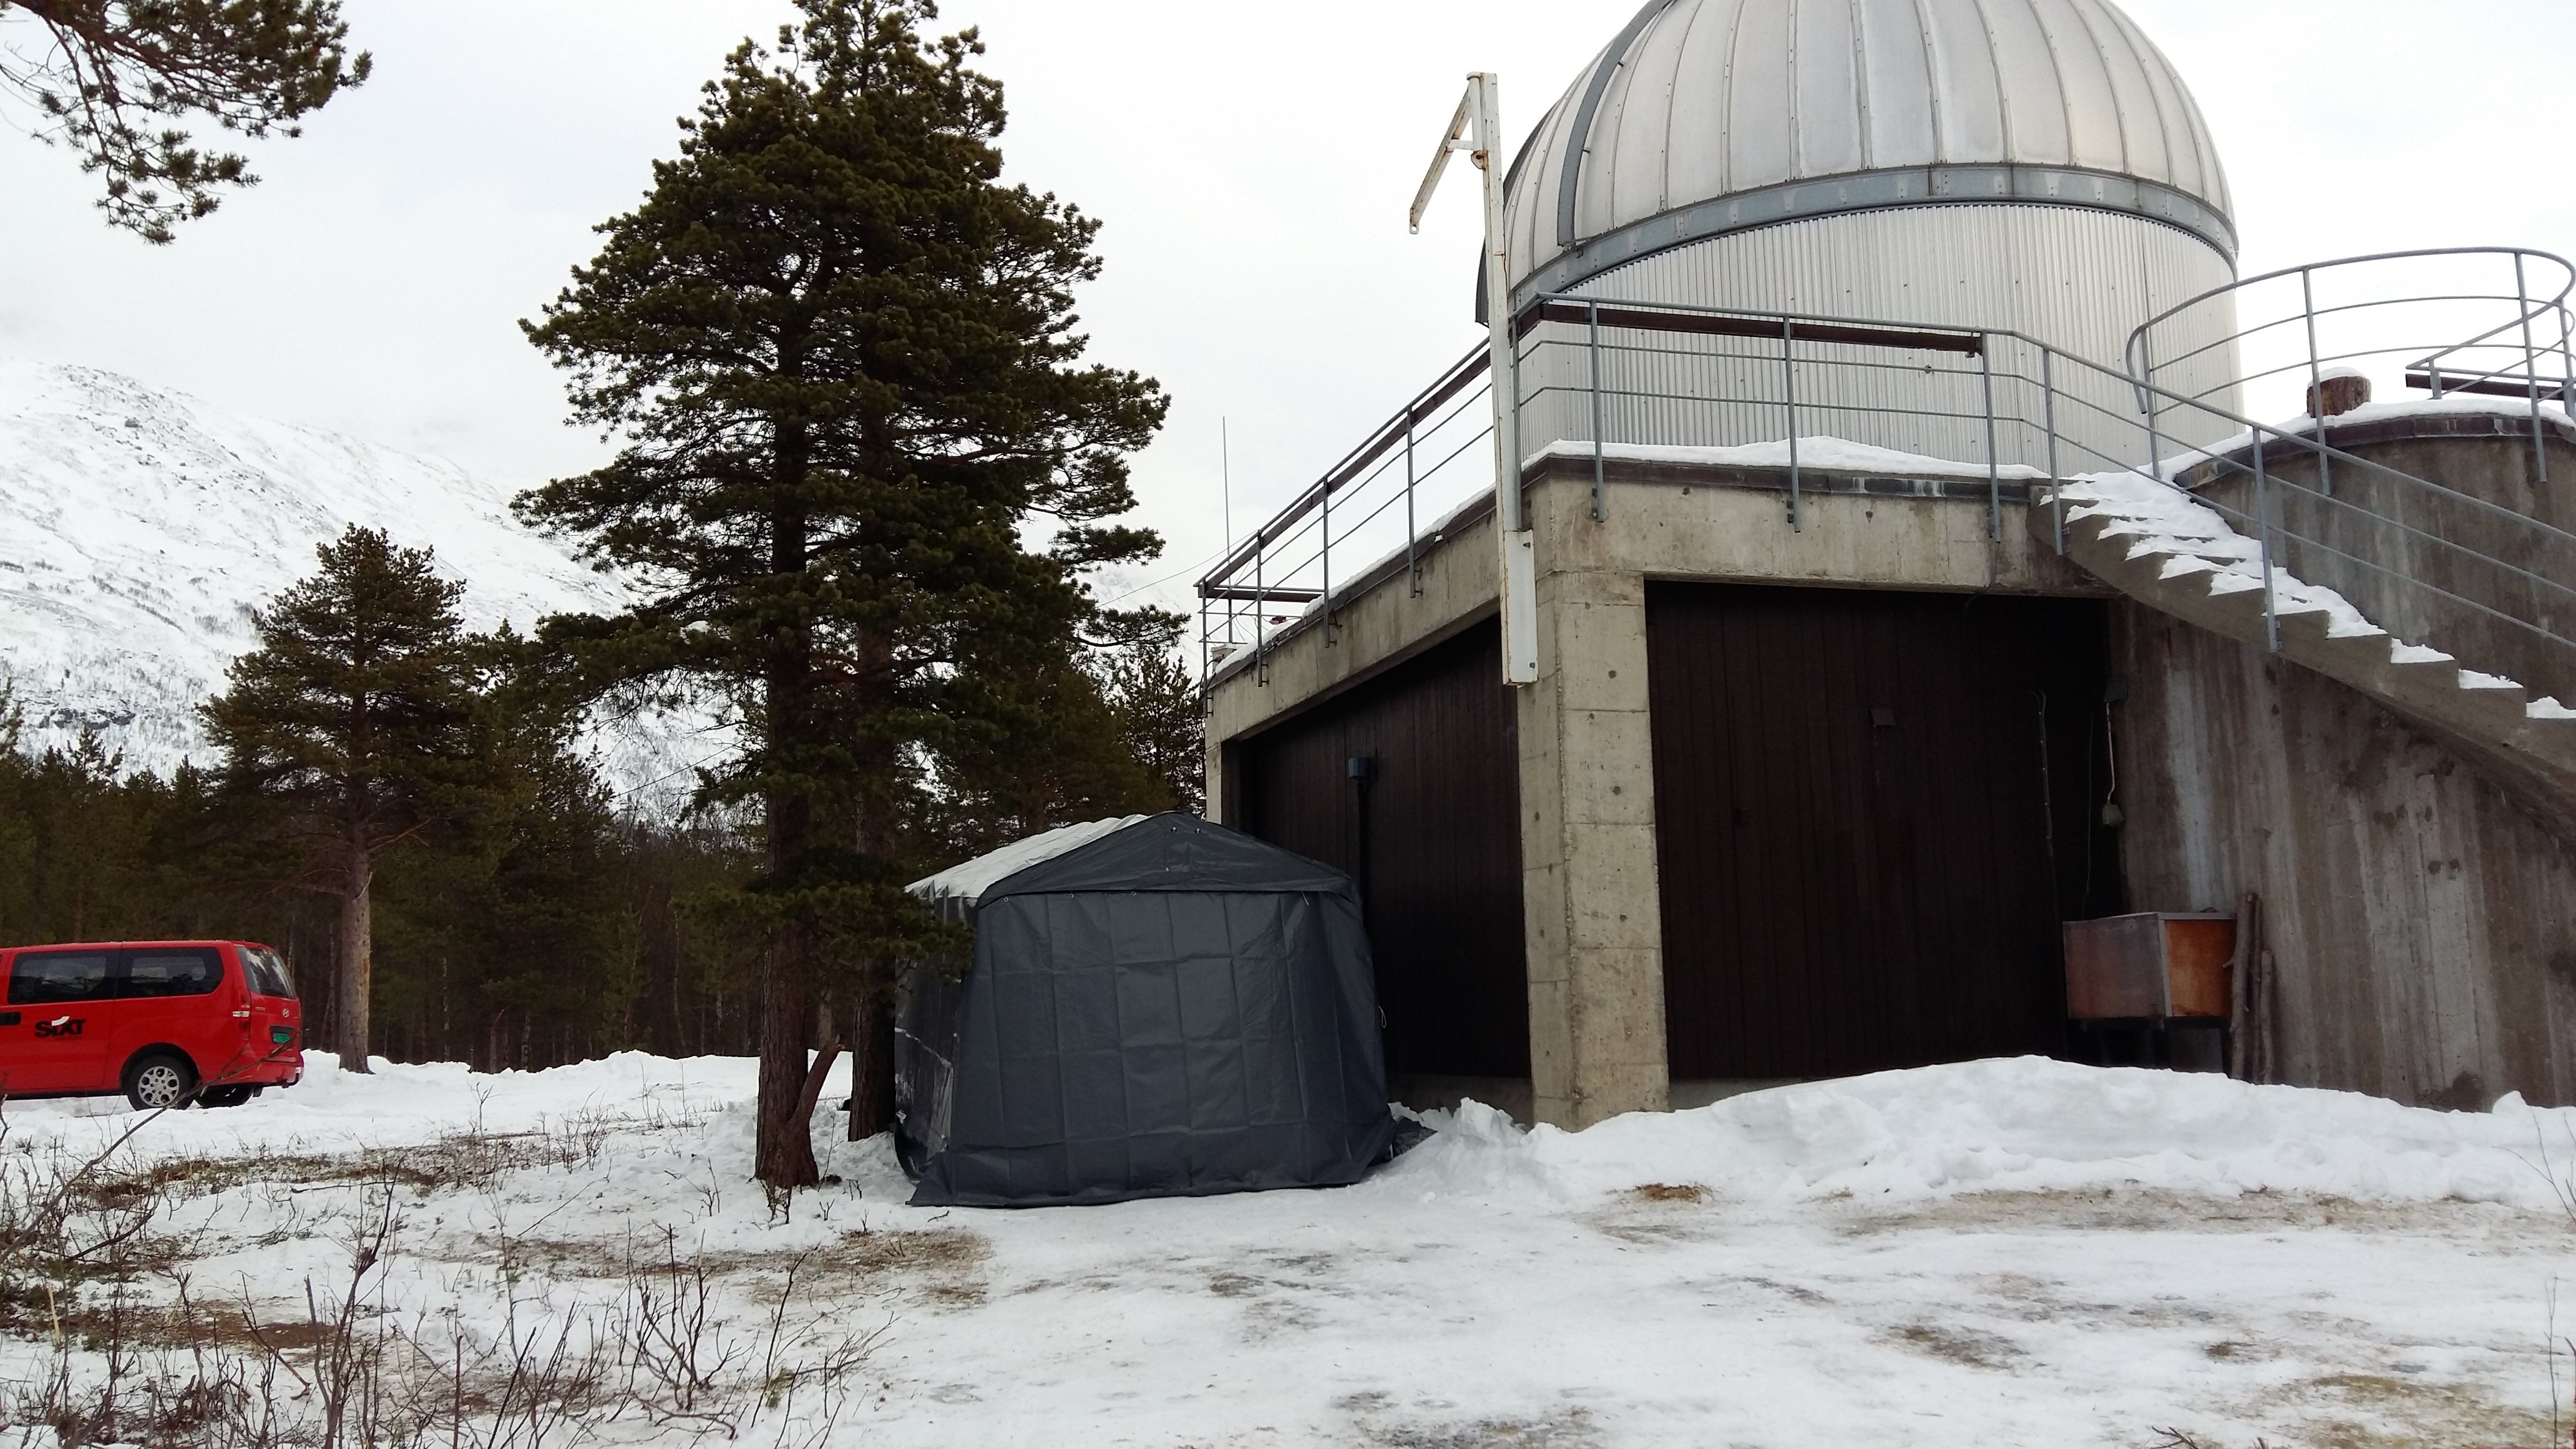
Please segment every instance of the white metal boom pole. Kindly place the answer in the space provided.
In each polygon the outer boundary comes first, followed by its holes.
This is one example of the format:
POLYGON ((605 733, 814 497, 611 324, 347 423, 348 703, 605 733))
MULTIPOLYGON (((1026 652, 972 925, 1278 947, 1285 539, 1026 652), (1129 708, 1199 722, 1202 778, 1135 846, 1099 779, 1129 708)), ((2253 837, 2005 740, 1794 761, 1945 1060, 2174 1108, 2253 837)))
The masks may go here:
POLYGON ((1504 682, 1524 686, 1538 680, 1538 659, 1533 535, 1524 516, 1517 417, 1516 351, 1509 297, 1506 177, 1502 163, 1498 76, 1481 72, 1470 74, 1465 95, 1412 206, 1411 220, 1415 230, 1453 150, 1468 150, 1481 173, 1485 247, 1485 307, 1490 335, 1489 390, 1492 398, 1495 471, 1495 526, 1499 546, 1498 584, 1504 682))

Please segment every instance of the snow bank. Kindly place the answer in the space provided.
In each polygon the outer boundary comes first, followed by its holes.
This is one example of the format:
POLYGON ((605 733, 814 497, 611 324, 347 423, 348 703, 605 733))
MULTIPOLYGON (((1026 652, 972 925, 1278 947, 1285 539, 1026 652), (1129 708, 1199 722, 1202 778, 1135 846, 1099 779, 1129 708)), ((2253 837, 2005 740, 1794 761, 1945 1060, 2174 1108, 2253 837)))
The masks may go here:
POLYGON ((1478 1103, 1427 1118, 1443 1130, 1383 1174, 1408 1191, 1583 1197, 1653 1183, 1697 1183, 1729 1198, 1782 1201, 1844 1195, 1907 1201, 1973 1191, 2094 1189, 2130 1186, 2225 1197, 2266 1190, 2413 1203, 2451 1199, 2554 1210, 2562 1206, 2549 1175, 2576 1172, 2576 1110, 2538 1111, 2509 1096, 2485 1114, 2428 1111, 2358 1094, 2244 1084, 2216 1075, 2083 1067, 2038 1057, 1932 1067, 1760 1091, 1687 1112, 1625 1115, 1576 1134, 1542 1126, 1523 1132, 1478 1103))
MULTIPOLYGON (((539 1132, 584 1116, 683 1119, 747 1110, 757 1091, 757 1060, 732 1057, 672 1059, 634 1051, 544 1071, 477 1073, 461 1063, 405 1064, 374 1058, 372 1075, 345 1072, 332 1052, 305 1051, 305 1078, 293 1087, 273 1088, 245 1107, 166 1114, 137 1131, 129 1146, 143 1154, 218 1154, 289 1150, 323 1152, 418 1144, 460 1131, 539 1132)), ((78 1149, 99 1147, 137 1124, 122 1097, 14 1100, 5 1105, 11 1133, 22 1140, 55 1137, 78 1149)))
MULTIPOLYGON (((2228 1198, 2261 1191, 2398 1202, 2471 1201, 2559 1211, 2558 1187, 2576 1176, 2576 1109, 2533 1109, 2509 1095, 2487 1113, 2441 1112, 2351 1093, 2240 1083, 2217 1075, 2087 1067, 2028 1056, 1931 1067, 1758 1091, 1685 1112, 1625 1115, 1580 1132, 1521 1127, 1481 1103, 1423 1116, 1438 1132, 1357 1190, 1370 1194, 1463 1196, 1549 1207, 1655 1183, 1697 1183, 1730 1200, 1784 1205, 1842 1195, 1904 1202, 1978 1191, 2059 1191, 2135 1187, 2228 1198)), ((310 1052, 305 1082, 237 1109, 165 1115, 133 1141, 142 1153, 333 1149, 425 1142, 452 1131, 532 1132, 591 1116, 693 1118, 746 1154, 757 1063, 748 1058, 669 1059, 633 1052, 547 1071, 476 1074, 458 1064, 378 1064, 372 1077, 343 1073, 329 1054, 310 1052)), ((10 1102, 12 1130, 82 1144, 104 1141, 134 1123, 120 1100, 10 1102)))

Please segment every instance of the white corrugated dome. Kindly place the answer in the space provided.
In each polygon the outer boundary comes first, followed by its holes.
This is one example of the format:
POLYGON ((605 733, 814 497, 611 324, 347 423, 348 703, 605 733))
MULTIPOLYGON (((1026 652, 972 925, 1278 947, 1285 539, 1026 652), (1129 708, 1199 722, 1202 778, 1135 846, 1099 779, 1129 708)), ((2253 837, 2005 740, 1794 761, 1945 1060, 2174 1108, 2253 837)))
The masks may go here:
POLYGON ((2106 0, 1650 0, 1546 116, 1512 171, 1512 275, 1518 293, 1568 288, 1607 269, 1690 241, 1801 218, 1919 204, 2006 202, 2067 205, 2143 215, 2196 235, 2233 263, 2234 239, 2226 181, 2206 126, 2181 77, 2133 21, 2106 0))

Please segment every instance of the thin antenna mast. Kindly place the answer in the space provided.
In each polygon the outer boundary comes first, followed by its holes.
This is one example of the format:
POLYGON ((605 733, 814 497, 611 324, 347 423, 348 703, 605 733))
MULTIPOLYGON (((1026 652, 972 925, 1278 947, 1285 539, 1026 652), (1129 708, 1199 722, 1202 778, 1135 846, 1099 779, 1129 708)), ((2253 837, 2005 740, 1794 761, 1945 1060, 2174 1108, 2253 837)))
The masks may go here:
POLYGON ((1538 674, 1533 535, 1524 514, 1519 463, 1516 356, 1508 283, 1507 201, 1500 149, 1499 82, 1494 73, 1470 73, 1466 89, 1413 202, 1408 219, 1416 232, 1452 151, 1468 151, 1482 175, 1486 312, 1490 336, 1489 390, 1494 404, 1495 520, 1500 552, 1500 599, 1504 682, 1513 685, 1535 684, 1538 674))
POLYGON ((1230 489, 1230 436, 1228 419, 1221 417, 1221 485, 1223 504, 1224 532, 1226 553, 1230 555, 1232 550, 1230 489))

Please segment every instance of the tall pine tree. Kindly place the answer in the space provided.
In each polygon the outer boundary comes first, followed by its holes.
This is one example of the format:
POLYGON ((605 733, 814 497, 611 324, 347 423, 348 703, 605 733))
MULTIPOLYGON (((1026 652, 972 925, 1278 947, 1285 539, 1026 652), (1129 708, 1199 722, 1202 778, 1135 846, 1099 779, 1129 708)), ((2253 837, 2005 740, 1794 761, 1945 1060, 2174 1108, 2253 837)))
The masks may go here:
POLYGON ((396 547, 385 533, 351 526, 340 540, 317 548, 320 571, 281 594, 255 617, 261 646, 233 663, 227 692, 201 709, 233 784, 274 799, 299 854, 297 883, 335 896, 340 904, 332 1042, 347 1070, 368 1072, 373 949, 372 893, 378 858, 389 847, 466 813, 475 806, 478 776, 492 756, 479 705, 470 646, 455 608, 463 586, 438 575, 429 551, 396 547))
POLYGON ((646 600, 616 618, 556 624, 553 633, 621 680, 689 682, 731 698, 744 722, 744 748, 703 777, 702 802, 756 805, 765 824, 765 866, 739 904, 766 954, 756 1171, 773 1186, 811 1183, 809 1047, 855 1054, 854 1131, 889 1120, 892 964, 928 939, 930 919, 902 893, 901 829, 924 764, 950 726, 995 698, 978 680, 1023 676, 1095 612, 1080 578, 1088 567, 1151 555, 1152 535, 1100 524, 1133 506, 1122 455, 1148 440, 1165 408, 1150 380, 1084 363, 1069 289, 1096 274, 1095 223, 1053 198, 999 183, 1002 89, 967 63, 981 48, 972 31, 924 42, 931 0, 797 0, 804 24, 782 30, 775 52, 747 43, 732 54, 640 207, 601 226, 605 246, 529 334, 569 375, 575 417, 623 439, 614 463, 523 497, 522 511, 643 582, 646 600), (1042 552, 1023 545, 1023 525, 1040 514, 1056 526, 1042 552))

